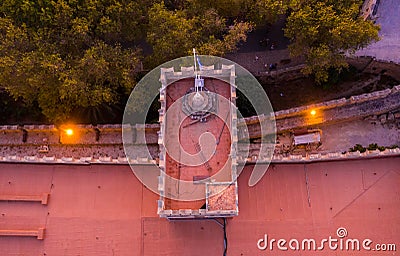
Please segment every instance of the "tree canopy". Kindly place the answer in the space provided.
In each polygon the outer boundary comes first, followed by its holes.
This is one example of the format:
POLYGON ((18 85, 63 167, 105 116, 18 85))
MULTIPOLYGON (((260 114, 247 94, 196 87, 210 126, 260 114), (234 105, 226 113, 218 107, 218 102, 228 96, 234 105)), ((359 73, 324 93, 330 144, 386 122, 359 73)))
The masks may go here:
POLYGON ((111 104, 118 101, 123 93, 129 92, 134 86, 140 58, 139 52, 134 48, 125 48, 121 46, 133 41, 139 36, 138 27, 140 16, 135 15, 140 8, 137 3, 128 1, 126 3, 114 1, 28 1, 3 1, 0 7, 0 80, 0 86, 4 88, 16 99, 21 98, 27 105, 37 102, 43 113, 50 120, 54 122, 64 121, 78 108, 99 107, 104 103, 111 104))
POLYGON ((228 28, 226 19, 220 16, 216 10, 211 8, 197 14, 193 13, 189 10, 168 10, 164 4, 153 4, 149 11, 149 28, 147 34, 148 41, 153 47, 152 63, 156 64, 160 64, 166 61, 191 54, 193 48, 197 48, 202 54, 221 56, 225 53, 235 51, 238 43, 246 40, 246 34, 251 30, 252 26, 250 22, 234 22, 228 28))
POLYGON ((359 18, 358 13, 361 2, 357 0, 338 1, 330 0, 188 0, 91 0, 84 1, 71 0, 3 0, 0 4, 0 89, 5 89, 14 99, 24 102, 27 106, 34 105, 39 107, 50 122, 62 122, 69 119, 79 109, 97 109, 117 103, 126 98, 136 83, 144 62, 145 69, 150 69, 165 61, 190 54, 194 46, 200 53, 220 56, 235 51, 240 41, 245 41, 247 35, 256 25, 274 21, 281 14, 288 14, 285 35, 291 39, 290 51, 294 55, 304 55, 306 59, 305 73, 315 75, 317 81, 326 81, 327 71, 333 67, 339 69, 346 66, 344 59, 345 53, 354 51, 377 39, 378 27, 359 18), (151 45, 152 51, 144 54, 141 48, 147 44, 151 45))
POLYGON ((371 41, 379 40, 378 33, 380 27, 375 25, 370 21, 365 21, 359 17, 359 9, 362 1, 354 0, 341 1, 333 0, 308 0, 304 1, 292 1, 288 6, 290 13, 287 19, 285 34, 292 42, 289 49, 293 56, 304 55, 306 59, 306 67, 303 72, 306 74, 314 74, 316 82, 326 82, 328 79, 328 71, 332 68, 338 70, 348 66, 345 60, 346 53, 353 53, 357 50, 368 45, 371 41))
POLYGON ((67 0, 4 0, 0 5, 0 87, 5 89, 16 99, 22 99, 27 105, 37 103, 43 113, 52 122, 62 122, 69 118, 75 110, 83 108, 96 108, 104 105, 116 103, 134 87, 143 58, 139 45, 146 40, 153 47, 153 54, 147 57, 148 69, 173 58, 187 55, 193 47, 200 48, 202 53, 219 55, 235 50, 238 42, 246 39, 246 34, 251 28, 250 22, 232 21, 230 25, 214 8, 206 8, 196 13, 193 8, 196 3, 189 1, 167 2, 168 9, 163 1, 151 0, 140 1, 118 0, 91 0, 87 1, 67 0))

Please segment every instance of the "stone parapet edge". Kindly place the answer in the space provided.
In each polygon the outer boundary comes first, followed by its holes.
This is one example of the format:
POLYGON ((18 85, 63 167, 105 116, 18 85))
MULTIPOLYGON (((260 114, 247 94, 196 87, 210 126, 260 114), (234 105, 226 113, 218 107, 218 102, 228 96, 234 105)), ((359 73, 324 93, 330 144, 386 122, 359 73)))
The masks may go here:
MULTIPOLYGON (((297 155, 290 155, 286 156, 278 155, 274 155, 272 159, 254 158, 241 159, 238 156, 238 164, 244 165, 242 164, 269 163, 307 163, 323 161, 330 161, 364 159, 386 157, 400 156, 400 148, 396 148, 392 149, 387 149, 383 151, 376 150, 372 151, 367 151, 363 153, 358 152, 348 152, 344 154, 340 152, 324 153, 308 154, 307 156, 297 155)), ((79 164, 83 165, 88 164, 116 164, 129 165, 127 164, 136 165, 152 165, 157 164, 157 160, 146 158, 127 159, 126 157, 113 158, 111 157, 99 157, 101 158, 85 157, 76 158, 70 157, 64 157, 60 158, 50 157, 24 156, 22 157, 16 156, 0 156, 0 163, 17 163, 50 164, 79 164)))
POLYGON ((330 161, 353 160, 357 160, 386 157, 391 157, 400 156, 400 148, 396 148, 392 149, 386 149, 383 151, 375 150, 371 151, 367 150, 367 151, 363 153, 358 152, 350 152, 344 153, 340 152, 322 153, 309 154, 305 156, 299 155, 290 155, 286 156, 280 155, 275 155, 271 158, 273 159, 253 158, 241 159, 240 164, 250 164, 277 163, 275 164, 284 163, 308 163, 330 161))

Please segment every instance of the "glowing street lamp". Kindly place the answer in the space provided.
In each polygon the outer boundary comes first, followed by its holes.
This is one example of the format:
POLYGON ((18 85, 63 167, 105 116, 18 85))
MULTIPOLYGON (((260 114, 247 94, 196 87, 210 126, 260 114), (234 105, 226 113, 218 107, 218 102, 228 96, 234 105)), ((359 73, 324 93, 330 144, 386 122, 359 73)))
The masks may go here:
POLYGON ((314 109, 310 111, 310 114, 313 116, 317 115, 316 114, 316 110, 314 109))
POLYGON ((72 129, 68 129, 65 131, 68 136, 72 136, 73 134, 73 130, 72 129))

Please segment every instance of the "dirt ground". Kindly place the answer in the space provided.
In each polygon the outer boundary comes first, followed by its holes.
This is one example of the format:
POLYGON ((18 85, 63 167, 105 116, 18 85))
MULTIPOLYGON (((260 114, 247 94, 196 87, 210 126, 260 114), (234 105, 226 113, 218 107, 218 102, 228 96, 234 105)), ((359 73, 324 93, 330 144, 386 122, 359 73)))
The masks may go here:
POLYGON ((334 99, 344 98, 348 98, 351 96, 391 88, 400 83, 389 77, 385 76, 377 77, 376 75, 368 74, 363 74, 361 75, 357 75, 337 85, 333 85, 326 87, 320 85, 316 85, 311 78, 305 78, 272 84, 263 84, 261 77, 260 81, 268 96, 275 111, 326 101, 334 99), (378 81, 374 83, 374 78, 378 81))

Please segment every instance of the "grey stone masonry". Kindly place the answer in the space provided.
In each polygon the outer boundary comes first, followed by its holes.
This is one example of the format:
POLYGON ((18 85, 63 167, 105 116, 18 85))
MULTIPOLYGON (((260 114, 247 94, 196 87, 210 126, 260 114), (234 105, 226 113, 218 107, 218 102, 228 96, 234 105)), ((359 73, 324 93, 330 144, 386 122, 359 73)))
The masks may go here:
MULTIPOLYGON (((279 132, 306 127, 311 127, 320 124, 325 124, 362 119, 362 118, 373 115, 378 115, 390 112, 396 113, 400 108, 400 84, 392 88, 363 95, 353 96, 348 99, 343 98, 336 100, 284 110, 276 112, 274 117, 262 116, 245 118, 246 126, 243 120, 238 123, 239 135, 246 134, 241 130, 248 129, 248 133, 251 138, 256 138, 261 136, 260 126, 258 122, 270 119, 275 118, 276 122, 276 130, 279 132), (311 115, 311 110, 315 110, 315 115, 311 115)), ((245 138, 239 137, 239 140, 245 138)))

